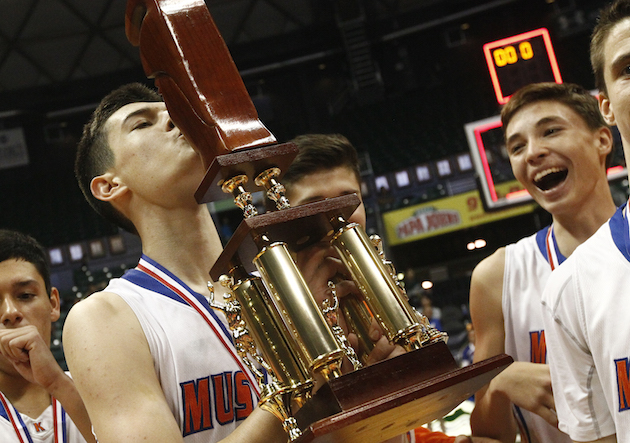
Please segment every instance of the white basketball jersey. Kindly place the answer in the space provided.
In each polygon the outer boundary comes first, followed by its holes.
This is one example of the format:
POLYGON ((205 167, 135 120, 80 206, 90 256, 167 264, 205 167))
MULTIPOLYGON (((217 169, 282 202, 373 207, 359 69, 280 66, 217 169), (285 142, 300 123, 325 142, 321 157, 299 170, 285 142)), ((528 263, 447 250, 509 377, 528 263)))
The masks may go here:
POLYGON ((112 279, 105 291, 115 293, 125 300, 137 316, 148 342, 156 371, 169 406, 181 430, 186 442, 205 443, 217 441, 226 437, 249 415, 257 404, 258 387, 253 376, 237 355, 223 314, 210 308, 207 299, 191 290, 188 286, 164 268, 144 255, 137 268, 129 271, 119 279, 112 279))
POLYGON ((579 246, 568 260, 550 280, 543 297, 547 326, 549 333, 551 371, 554 390, 566 399, 566 404, 557 408, 561 428, 567 431, 576 441, 591 441, 616 433, 618 442, 630 442, 630 294, 630 233, 627 210, 624 206, 586 242, 579 246))
MULTIPOLYGON (((552 264, 557 267, 564 259, 557 247, 552 229, 546 227, 535 234, 524 238, 514 244, 508 245, 505 250, 505 261, 502 304, 505 333, 505 353, 513 357, 515 361, 547 363, 545 334, 542 316, 541 298, 543 290, 552 271, 552 264)), ((533 443, 558 442, 571 442, 570 438, 556 429, 539 416, 521 408, 515 407, 515 413, 521 432, 521 441, 533 443)))
POLYGON ((59 403, 49 406, 38 418, 32 418, 18 412, 15 408, 1 392, 0 394, 0 442, 5 443, 85 443, 85 440, 70 418, 65 412, 59 403))

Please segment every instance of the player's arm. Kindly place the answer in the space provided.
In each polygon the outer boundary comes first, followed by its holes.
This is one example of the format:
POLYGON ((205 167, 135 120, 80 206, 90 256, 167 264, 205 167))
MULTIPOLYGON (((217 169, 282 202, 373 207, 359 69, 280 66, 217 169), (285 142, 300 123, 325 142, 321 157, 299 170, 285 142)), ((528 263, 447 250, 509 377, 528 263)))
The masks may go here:
POLYGON ((243 423, 242 423, 226 438, 219 443, 239 443, 243 442, 254 443, 287 443, 288 437, 283 429, 279 420, 271 413, 260 408, 256 408, 243 423))
MULTIPOLYGON (((475 346, 474 361, 480 361, 504 352, 504 345, 505 337, 502 304, 502 298, 505 256, 505 248, 500 248, 496 252, 479 263, 474 270, 471 278, 470 299, 470 308, 471 316, 475 330, 475 346)), ((511 403, 502 383, 498 380, 499 374, 489 384, 478 391, 475 397, 475 407, 471 415, 471 427, 474 435, 494 438, 504 442, 514 442, 516 433, 516 424, 511 411, 511 403)))
MULTIPOLYGON (((475 409, 470 417, 474 434, 495 438, 505 442, 514 442, 517 425, 513 417, 511 404, 513 404, 539 415, 552 425, 557 427, 557 420, 551 386, 551 378, 548 365, 526 362, 514 362, 477 393, 475 409)), ((471 313, 476 334, 475 362, 505 352, 505 335, 502 306, 502 299, 505 257, 505 249, 501 248, 478 265, 472 276, 470 297, 471 313)))
POLYGON ((72 379, 67 374, 62 373, 54 384, 47 388, 49 393, 60 402, 86 441, 86 442, 95 443, 96 441, 92 432, 92 427, 90 419, 82 399, 72 379))
POLYGON ((88 411, 97 437, 100 443, 160 441, 169 442, 183 442, 181 433, 165 399, 155 372, 152 357, 142 329, 133 312, 125 302, 115 294, 102 292, 93 295, 73 307, 66 320, 64 328, 64 347, 69 368, 88 411))

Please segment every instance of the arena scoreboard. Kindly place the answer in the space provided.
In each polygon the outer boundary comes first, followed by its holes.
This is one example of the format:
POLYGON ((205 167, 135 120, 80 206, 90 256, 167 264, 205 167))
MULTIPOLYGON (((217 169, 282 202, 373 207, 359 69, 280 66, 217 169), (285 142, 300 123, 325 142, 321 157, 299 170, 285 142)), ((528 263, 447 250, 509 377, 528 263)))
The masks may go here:
POLYGON ((483 49, 497 99, 500 104, 504 104, 508 101, 510 96, 520 88, 528 84, 538 82, 550 82, 563 83, 549 34, 547 28, 541 28, 524 33, 484 44, 483 49))

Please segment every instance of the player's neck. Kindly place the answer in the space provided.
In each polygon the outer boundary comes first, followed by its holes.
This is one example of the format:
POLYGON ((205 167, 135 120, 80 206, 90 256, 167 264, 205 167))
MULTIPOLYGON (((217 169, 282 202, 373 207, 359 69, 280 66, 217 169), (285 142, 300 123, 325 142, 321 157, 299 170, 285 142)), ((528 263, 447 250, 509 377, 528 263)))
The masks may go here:
POLYGON ((148 256, 167 268, 185 282, 194 290, 205 295, 211 267, 218 257, 222 250, 221 243, 213 221, 205 206, 201 206, 199 211, 193 213, 185 212, 151 220, 150 225, 139 227, 143 245, 143 252, 148 256))
POLYGON ((38 418, 51 403, 50 394, 43 388, 26 380, 17 374, 12 374, 0 371, 0 390, 13 406, 21 413, 33 418, 38 418))
POLYGON ((565 214, 554 214, 553 218, 554 228, 554 233, 560 252, 566 257, 572 254, 575 249, 595 233, 614 213, 616 208, 609 193, 594 205, 590 205, 586 204, 580 208, 565 214))

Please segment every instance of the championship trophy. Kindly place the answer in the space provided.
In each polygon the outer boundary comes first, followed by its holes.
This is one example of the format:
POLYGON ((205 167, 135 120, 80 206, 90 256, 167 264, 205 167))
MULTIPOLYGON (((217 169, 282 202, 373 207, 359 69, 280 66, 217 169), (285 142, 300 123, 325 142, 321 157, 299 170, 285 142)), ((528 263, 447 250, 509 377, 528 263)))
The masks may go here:
POLYGON ((291 143, 277 144, 274 136, 260 121, 241 78, 203 0, 127 0, 126 30, 129 41, 139 47, 145 74, 154 79, 174 122, 200 155, 207 171, 194 197, 201 203, 218 200, 230 194, 245 216, 209 273, 214 281, 219 281, 226 292, 223 301, 213 300, 225 312, 238 352, 261 384, 260 406, 280 418, 291 442, 376 442, 391 438, 444 415, 479 389, 513 360, 505 354, 459 369, 445 343, 445 335, 432 328, 426 318, 413 310, 392 266, 383 255, 378 239, 369 238, 360 225, 346 221, 360 203, 355 194, 293 207, 285 196, 280 178, 297 153, 297 147, 291 143), (336 298, 334 282, 330 282, 330 296, 321 307, 314 298, 291 254, 323 239, 329 240, 346 266, 361 294, 336 298), (372 345, 366 331, 375 319, 390 342, 404 347, 406 354, 368 366, 363 365, 372 345), (260 214, 253 204, 252 192, 263 190, 278 209, 260 214), (337 318, 343 315, 350 330, 360 339, 357 351, 350 346, 337 318), (352 371, 342 370, 342 362, 347 358, 352 365, 352 371))

